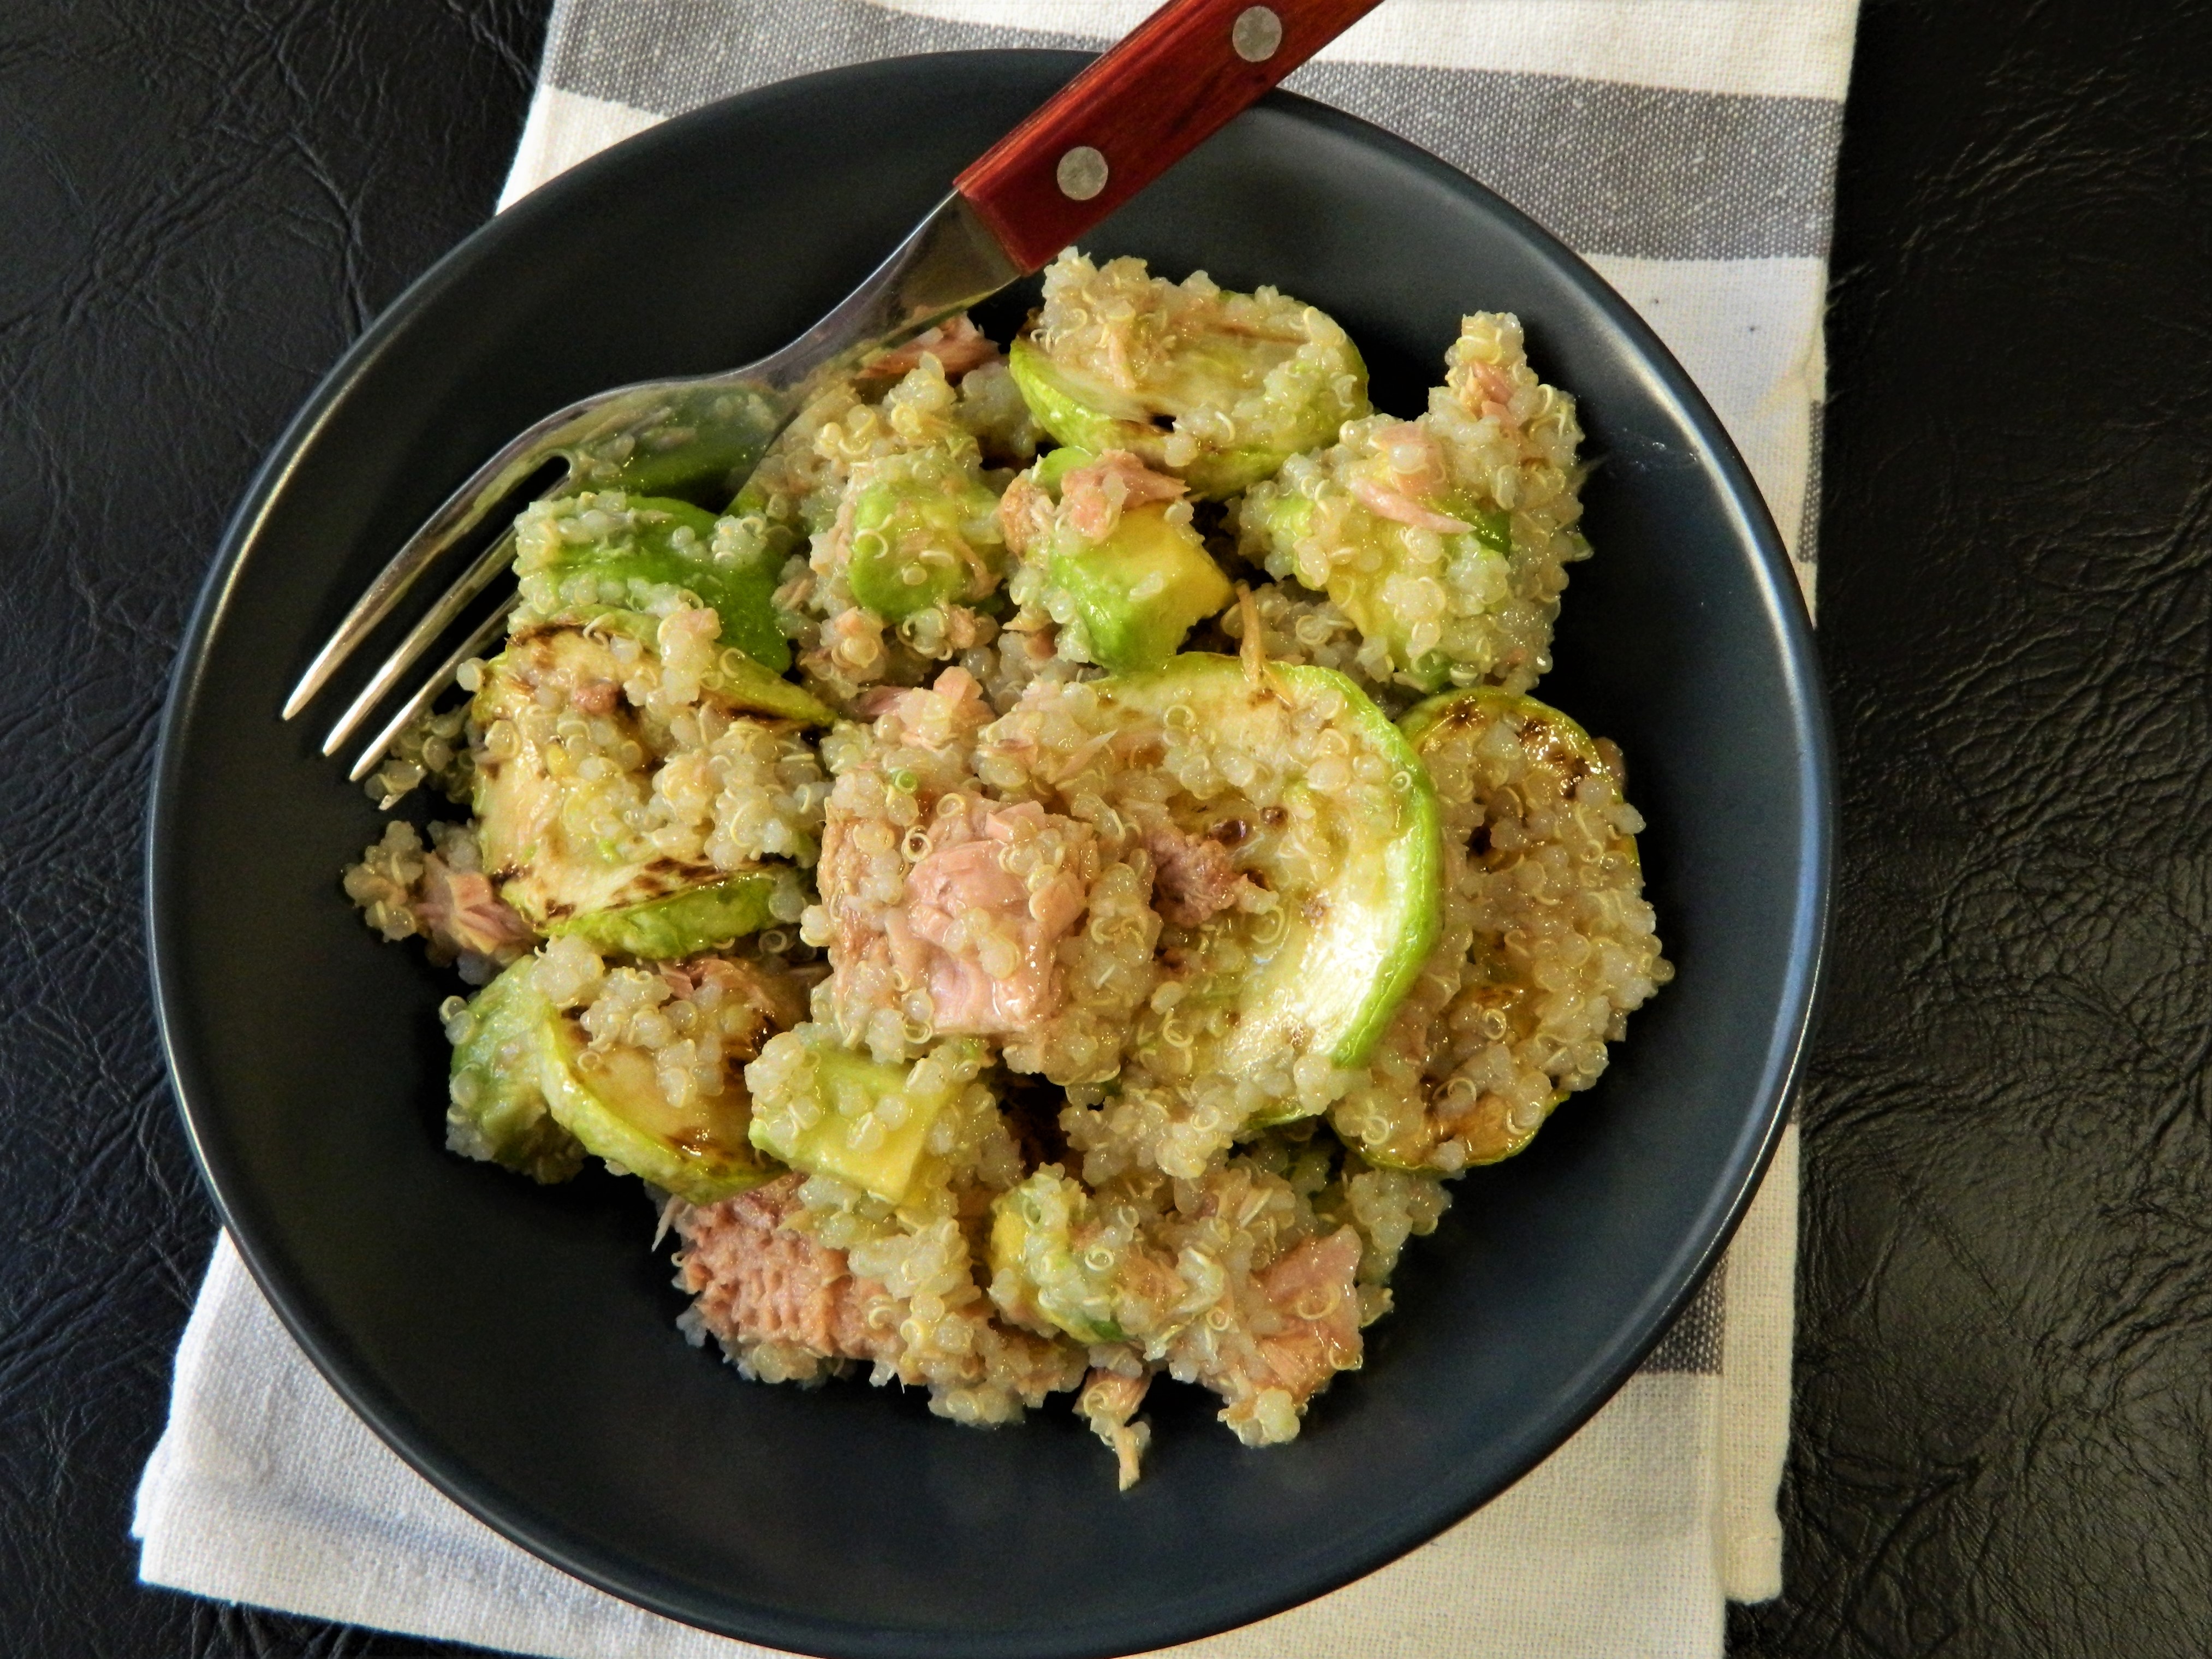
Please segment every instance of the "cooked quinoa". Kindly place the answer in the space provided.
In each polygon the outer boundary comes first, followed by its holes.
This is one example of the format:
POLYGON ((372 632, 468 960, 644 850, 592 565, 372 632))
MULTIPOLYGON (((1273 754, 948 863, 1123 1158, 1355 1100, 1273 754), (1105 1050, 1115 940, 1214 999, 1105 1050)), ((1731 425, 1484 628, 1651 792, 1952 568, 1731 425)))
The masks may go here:
POLYGON ((1328 449, 1288 458, 1275 477, 1255 484, 1240 503, 1241 550, 1271 575, 1328 596, 1363 635, 1354 658, 1368 679, 1421 688, 1495 684, 1525 691, 1550 667, 1550 632, 1566 581, 1564 566, 1589 552, 1579 532, 1579 423, 1573 398, 1539 380, 1527 362, 1520 324, 1510 315, 1470 316, 1450 350, 1446 385, 1431 392, 1428 410, 1411 422, 1381 415, 1346 422, 1328 449))
POLYGON ((812 1384, 850 1371, 927 1390, 932 1410, 962 1424, 1002 1425, 1064 1394, 1133 1483, 1152 1435, 1142 1404, 1156 1377, 1212 1391, 1224 1423, 1249 1445, 1288 1441, 1336 1374, 1357 1368, 1403 1250, 1438 1225, 1456 1176, 1520 1150, 1561 1100, 1597 1081, 1630 1014, 1670 978, 1644 896, 1620 751, 1526 694, 1547 669, 1568 563, 1584 556, 1575 403, 1537 378, 1514 317, 1468 316, 1426 409, 1409 421, 1372 410, 1357 347, 1325 313, 1269 289, 1243 295, 1068 252, 1009 358, 961 318, 820 390, 725 509, 603 489, 532 505, 516 526, 520 599, 503 649, 459 671, 467 702, 417 721, 368 785, 387 811, 423 791, 468 810, 461 821, 393 817, 343 881, 384 939, 419 937, 476 992, 447 1001, 452 1150, 550 1182, 596 1163, 646 1182, 691 1304, 679 1323, 756 1382, 812 1384))

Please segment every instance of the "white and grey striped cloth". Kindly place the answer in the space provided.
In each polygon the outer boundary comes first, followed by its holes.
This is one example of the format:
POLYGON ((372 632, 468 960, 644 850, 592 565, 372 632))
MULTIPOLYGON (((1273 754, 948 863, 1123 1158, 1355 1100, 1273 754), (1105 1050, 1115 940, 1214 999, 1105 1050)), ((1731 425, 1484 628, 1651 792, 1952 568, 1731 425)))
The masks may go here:
MULTIPOLYGON (((1823 368, 1821 329, 1835 161, 1857 0, 1389 0, 1287 84, 1391 129, 1468 171, 1555 230, 1639 308, 1698 381, 1747 455, 1812 598, 1823 368)), ((1775 1505, 1787 1440, 1798 1173, 1793 1126, 1725 1263, 1641 1370, 1570 1443, 1508 1493, 1427 1547, 1346 1589, 1255 1626, 1174 1651, 1182 1659, 1705 1658, 1723 1651, 1724 1601, 1770 1598, 1782 1585, 1781 1535, 1775 1505)), ((574 1582, 501 1540, 430 1489, 349 1413, 284 1333, 223 1238, 179 1354, 168 1426, 143 1478, 135 1522, 144 1581, 222 1599, 561 1659, 754 1659, 763 1651, 661 1620, 574 1582)), ((714 99, 813 70, 900 53, 1017 46, 1097 46, 1133 27, 1155 0, 556 0, 540 81, 502 205, 607 144, 714 99)))

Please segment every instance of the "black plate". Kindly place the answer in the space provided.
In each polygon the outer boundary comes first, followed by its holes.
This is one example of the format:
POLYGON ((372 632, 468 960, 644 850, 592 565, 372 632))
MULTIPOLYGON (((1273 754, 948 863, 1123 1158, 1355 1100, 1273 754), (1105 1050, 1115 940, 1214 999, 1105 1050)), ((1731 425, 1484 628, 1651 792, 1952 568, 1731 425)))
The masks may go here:
POLYGON ((1464 309, 1518 312, 1540 372, 1579 394, 1600 469, 1588 492, 1595 559, 1575 569, 1547 696, 1626 749, 1652 896, 1680 978, 1641 1014, 1601 1087, 1564 1109, 1528 1154, 1462 1181, 1446 1224, 1407 1254, 1395 1314, 1371 1330, 1366 1370, 1337 1382, 1288 1448, 1243 1449, 1193 1390, 1164 1389, 1144 1481, 1118 1495, 1107 1455, 1061 1407, 988 1434, 932 1419, 916 1399, 845 1382, 811 1393, 750 1384, 675 1333, 678 1298, 635 1186, 596 1175, 549 1191, 440 1150, 444 1048, 432 1010, 453 988, 412 950, 378 945, 339 894, 337 873, 377 831, 372 805, 314 750, 320 720, 280 725, 276 711, 309 653, 395 545, 484 454, 544 410, 608 384, 744 362, 799 330, 865 273, 971 159, 1079 67, 1071 54, 1000 52, 878 63, 775 86, 666 124, 569 173, 473 235, 405 295, 347 355, 282 442, 234 523, 192 627, 164 725, 149 860, 155 985, 174 1080, 204 1172, 249 1264, 287 1323, 339 1391, 416 1468, 497 1529, 572 1573, 667 1615, 777 1647, 848 1656, 1042 1659, 1149 1649, 1255 1619, 1381 1565, 1495 1495, 1551 1450, 1617 1387, 1717 1258, 1772 1148, 1805 1030, 1825 914, 1831 805, 1826 723, 1802 611, 1772 525, 1718 422, 1655 337, 1592 272, 1515 211, 1440 162, 1363 124, 1293 97, 1271 97, 1115 217, 1092 242, 1240 287, 1272 282, 1332 312, 1367 352, 1382 406, 1413 413, 1464 309))

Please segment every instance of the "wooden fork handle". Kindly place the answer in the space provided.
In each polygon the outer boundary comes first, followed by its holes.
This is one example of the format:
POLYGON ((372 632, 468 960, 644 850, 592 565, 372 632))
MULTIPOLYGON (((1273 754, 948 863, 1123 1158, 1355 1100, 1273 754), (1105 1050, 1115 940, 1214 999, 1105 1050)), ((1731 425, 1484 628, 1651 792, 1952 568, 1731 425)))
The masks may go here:
POLYGON ((959 176, 954 186, 1024 270, 1038 270, 1376 5, 1376 0, 1170 0, 959 176))

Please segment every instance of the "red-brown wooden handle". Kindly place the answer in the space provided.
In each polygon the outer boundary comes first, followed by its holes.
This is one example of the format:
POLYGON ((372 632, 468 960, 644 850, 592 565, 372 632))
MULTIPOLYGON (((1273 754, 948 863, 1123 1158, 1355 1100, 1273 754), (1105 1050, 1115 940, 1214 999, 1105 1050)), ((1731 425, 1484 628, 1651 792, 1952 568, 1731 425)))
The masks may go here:
POLYGON ((1039 269, 1372 9, 1377 0, 1170 0, 959 176, 955 185, 1024 270, 1039 269))

